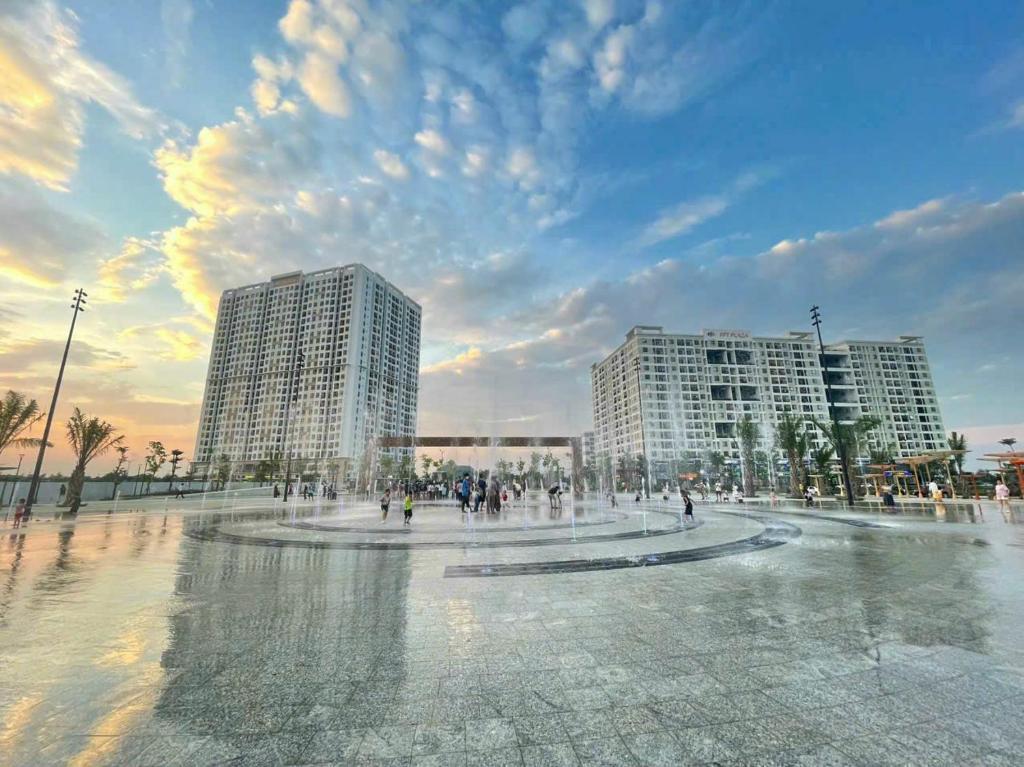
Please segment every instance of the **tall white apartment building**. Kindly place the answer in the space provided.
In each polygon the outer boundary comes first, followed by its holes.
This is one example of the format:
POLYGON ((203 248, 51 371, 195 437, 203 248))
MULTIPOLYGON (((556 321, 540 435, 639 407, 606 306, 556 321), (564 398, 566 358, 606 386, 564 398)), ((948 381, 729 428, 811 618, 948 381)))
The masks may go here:
MULTIPOLYGON (((194 457, 201 470, 227 456, 235 474, 252 472, 261 461, 291 461, 302 469, 350 477, 359 463, 379 457, 375 439, 382 436, 414 436, 416 427, 421 318, 421 307, 381 276, 358 263, 309 273, 295 272, 273 277, 270 281, 224 291, 220 300, 194 457)), ((410 449, 388 449, 397 457, 410 449)))
MULTIPOLYGON (((773 450, 775 426, 785 411, 801 415, 814 436, 812 418, 829 419, 825 381, 816 339, 811 332, 795 332, 783 337, 753 337, 748 331, 706 330, 699 335, 666 334, 661 327, 636 326, 627 335, 624 343, 591 371, 596 454, 604 457, 648 455, 654 475, 669 476, 667 465, 686 456, 712 451, 738 456, 736 424, 747 413, 761 426, 761 449, 773 450)), ((877 415, 883 422, 872 438, 871 446, 892 446, 900 456, 943 447, 945 434, 923 343, 919 337, 904 336, 893 342, 846 341, 826 347, 826 360, 839 420, 850 422, 862 414, 877 415)), ((824 444, 819 434, 811 443, 824 444)))

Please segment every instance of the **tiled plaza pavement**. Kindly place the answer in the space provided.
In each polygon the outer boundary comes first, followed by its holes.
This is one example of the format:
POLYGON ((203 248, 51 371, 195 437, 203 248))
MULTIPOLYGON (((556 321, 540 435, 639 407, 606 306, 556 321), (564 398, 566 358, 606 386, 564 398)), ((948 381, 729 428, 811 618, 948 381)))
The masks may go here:
POLYGON ((864 516, 882 527, 856 527, 835 519, 755 513, 752 519, 697 507, 698 527, 679 524, 677 510, 656 503, 643 520, 636 506, 579 506, 557 518, 538 508, 514 509, 465 531, 461 515, 449 508, 418 507, 412 531, 399 533, 400 513, 383 526, 370 506, 282 512, 197 512, 192 499, 180 509, 83 516, 75 523, 34 521, 26 531, 0 530, 0 763, 15 765, 636 765, 722 764, 733 765, 1018 765, 1024 763, 1024 535, 995 516, 978 525, 864 516), (446 567, 582 560, 619 558, 633 563, 599 571, 465 578, 446 567), (775 520, 797 529, 771 547, 742 549, 661 565, 657 554, 701 551, 757 536, 775 520), (294 523, 346 527, 340 531, 304 529, 294 523), (480 546, 514 540, 540 543, 480 546))

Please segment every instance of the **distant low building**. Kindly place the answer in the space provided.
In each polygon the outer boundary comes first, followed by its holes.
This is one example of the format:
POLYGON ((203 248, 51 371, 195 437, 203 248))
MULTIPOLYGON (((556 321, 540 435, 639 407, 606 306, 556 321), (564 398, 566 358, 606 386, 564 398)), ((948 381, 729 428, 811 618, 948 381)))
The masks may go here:
MULTIPOLYGON (((595 452, 602 457, 636 456, 646 452, 655 476, 669 478, 672 464, 688 454, 697 455, 713 451, 737 458, 736 423, 748 413, 761 427, 761 450, 773 451, 775 426, 786 410, 801 416, 814 435, 813 417, 825 422, 829 417, 824 372, 813 333, 795 332, 783 337, 755 337, 745 330, 705 330, 700 335, 668 334, 657 326, 638 326, 630 330, 623 345, 591 369, 595 452)), ((867 447, 892 447, 899 457, 945 448, 945 432, 923 340, 915 336, 902 336, 896 341, 845 341, 827 346, 825 356, 839 420, 850 423, 862 414, 876 415, 882 422, 867 447)))

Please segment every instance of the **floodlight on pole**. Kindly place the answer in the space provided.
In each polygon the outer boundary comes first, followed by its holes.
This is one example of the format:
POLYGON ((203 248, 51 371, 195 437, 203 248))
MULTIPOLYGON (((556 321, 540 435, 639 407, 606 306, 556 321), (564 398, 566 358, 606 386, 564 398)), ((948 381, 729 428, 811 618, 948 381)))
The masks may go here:
POLYGON ((74 298, 72 303, 73 315, 57 378, 40 445, 27 499, 26 512, 30 511, 36 500, 43 462, 54 415, 57 404, 78 314, 85 311, 87 293, 82 288, 74 290, 74 298))
POLYGON ((829 415, 832 422, 837 452, 839 460, 844 488, 848 504, 853 505, 854 497, 850 478, 846 451, 848 447, 844 438, 835 407, 825 350, 822 338, 820 309, 816 304, 810 311, 813 325, 816 329, 820 353, 820 363, 822 367, 829 415))
POLYGON ((646 482, 644 492, 646 498, 650 499, 650 487, 651 481, 650 462, 647 455, 643 406, 641 376, 641 362, 639 356, 634 359, 634 368, 636 373, 638 388, 638 406, 640 417, 642 455, 644 459, 646 478, 646 482))

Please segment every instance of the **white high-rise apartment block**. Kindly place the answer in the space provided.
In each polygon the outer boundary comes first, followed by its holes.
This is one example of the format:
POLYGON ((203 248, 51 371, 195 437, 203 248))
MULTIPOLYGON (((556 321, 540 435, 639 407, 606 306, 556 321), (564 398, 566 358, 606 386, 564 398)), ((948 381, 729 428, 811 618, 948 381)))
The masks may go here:
MULTIPOLYGON (((654 475, 668 478, 671 464, 686 456, 714 451, 737 457, 736 423, 747 413, 760 424, 761 450, 772 450, 776 423, 785 411, 801 415, 813 434, 812 418, 829 420, 825 381, 816 340, 810 332, 791 333, 784 337, 754 337, 747 331, 706 330, 700 335, 666 334, 661 327, 636 326, 627 334, 625 342, 603 361, 591 367, 596 454, 605 457, 648 455, 654 475)), ((848 341, 827 346, 825 355, 839 420, 849 422, 864 414, 876 415, 883 423, 871 438, 871 447, 891 446, 900 457, 944 447, 945 434, 923 342, 919 337, 903 336, 892 342, 848 341)))
MULTIPOLYGON (((359 263, 310 273, 295 272, 277 276, 266 282, 225 291, 221 297, 211 353, 195 453, 201 471, 227 456, 235 476, 253 472, 261 461, 286 463, 290 456, 294 466, 340 478, 350 477, 361 461, 375 460, 381 451, 374 446, 377 436, 413 436, 416 429, 421 318, 421 307, 379 275, 359 263)), ((395 457, 411 449, 389 449, 395 457)))

